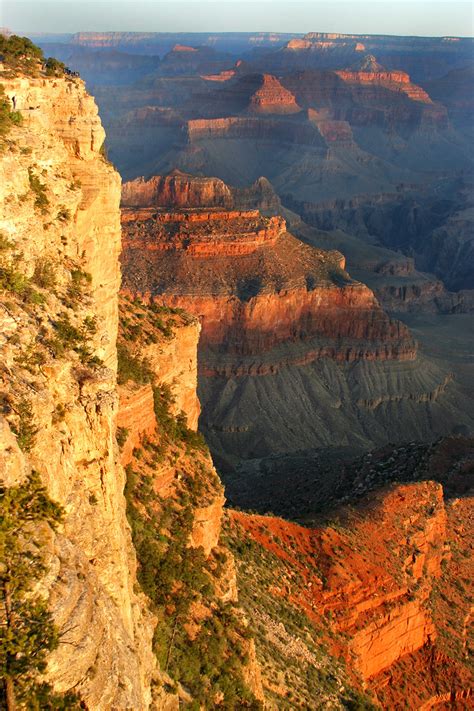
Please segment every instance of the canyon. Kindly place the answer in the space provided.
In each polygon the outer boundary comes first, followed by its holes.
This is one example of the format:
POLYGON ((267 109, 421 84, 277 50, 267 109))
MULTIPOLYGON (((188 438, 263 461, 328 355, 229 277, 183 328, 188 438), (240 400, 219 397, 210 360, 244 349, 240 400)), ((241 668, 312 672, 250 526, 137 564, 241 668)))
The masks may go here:
MULTIPOLYGON (((43 37, 72 67, 83 66, 109 133, 109 153, 125 177, 124 184, 107 156, 99 111, 83 80, 57 64, 51 69, 28 44, 23 59, 5 57, 0 71, 3 90, 0 141, 0 504, 34 475, 63 512, 57 527, 35 526, 44 559, 32 592, 46 604, 57 639, 37 677, 70 708, 155 710, 355 708, 469 708, 472 704, 472 530, 473 440, 471 162, 466 115, 456 90, 472 41, 310 33, 305 36, 269 34, 80 33, 61 42, 43 37)), ((22 679, 13 675, 20 709, 48 701, 21 697, 22 679)))
MULTIPOLYGON (((353 451, 383 443, 391 437, 402 440, 414 432, 422 439, 451 431, 457 421, 471 428, 469 400, 449 371, 418 353, 417 345, 406 326, 386 315, 370 288, 345 272, 345 259, 339 251, 317 248, 295 238, 288 230, 281 206, 274 200, 264 202, 267 209, 238 210, 244 193, 246 206, 253 191, 255 207, 261 205, 261 193, 257 188, 232 188, 216 178, 198 178, 175 171, 167 175, 132 181, 123 185, 122 214, 123 246, 123 288, 128 294, 189 311, 201 321, 198 365, 200 398, 203 406, 200 425, 220 466, 231 471, 243 460, 315 447, 330 448, 337 432, 342 445, 353 451), (394 407, 398 411, 397 424, 393 422, 394 407)), ((296 221, 299 237, 312 229, 296 221)), ((438 293, 440 303, 445 295, 442 287, 438 293)))

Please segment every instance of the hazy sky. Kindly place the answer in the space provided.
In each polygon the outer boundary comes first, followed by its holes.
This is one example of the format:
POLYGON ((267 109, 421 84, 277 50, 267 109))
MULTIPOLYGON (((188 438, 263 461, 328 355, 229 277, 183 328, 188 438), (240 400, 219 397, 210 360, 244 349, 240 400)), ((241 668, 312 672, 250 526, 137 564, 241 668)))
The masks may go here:
POLYGON ((470 36, 474 35, 472 3, 455 0, 336 0, 329 1, 266 0, 158 0, 0 0, 0 24, 20 33, 98 31, 164 31, 168 32, 267 31, 304 33, 310 31, 353 33, 375 33, 435 36, 444 35, 470 36))

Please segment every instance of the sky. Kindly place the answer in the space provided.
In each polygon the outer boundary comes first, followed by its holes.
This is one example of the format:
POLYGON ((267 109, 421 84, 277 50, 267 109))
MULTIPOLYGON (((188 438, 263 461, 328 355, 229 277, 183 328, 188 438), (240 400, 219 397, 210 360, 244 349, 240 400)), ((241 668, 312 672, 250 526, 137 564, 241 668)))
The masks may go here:
POLYGON ((255 32, 260 31, 298 33, 313 31, 349 33, 436 36, 473 36, 473 2, 453 0, 336 0, 329 1, 303 0, 124 0, 0 0, 0 25, 22 34, 53 33, 69 33, 83 31, 227 32, 255 32))

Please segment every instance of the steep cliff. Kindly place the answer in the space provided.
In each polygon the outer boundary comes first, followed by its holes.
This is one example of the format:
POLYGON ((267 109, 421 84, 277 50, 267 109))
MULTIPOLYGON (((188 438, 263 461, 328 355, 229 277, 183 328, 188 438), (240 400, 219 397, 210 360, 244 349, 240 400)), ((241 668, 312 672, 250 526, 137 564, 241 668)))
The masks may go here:
POLYGON ((31 469, 37 470, 50 495, 65 508, 65 520, 48 545, 48 573, 41 586, 60 632, 60 644, 49 660, 48 678, 58 691, 75 690, 90 708, 146 708, 150 700, 150 683, 155 664, 150 647, 154 624, 142 594, 135 592, 135 558, 125 514, 124 474, 117 462, 115 423, 118 406, 116 387, 120 228, 119 218, 120 178, 100 153, 105 136, 92 98, 86 94, 82 80, 61 75, 48 77, 39 68, 32 74, 2 78, 6 95, 21 117, 4 139, 0 163, 2 194, 0 225, 2 231, 1 276, 2 446, 11 456, 2 462, 1 478, 7 486, 16 483, 31 469))
POLYGON ((238 582, 244 605, 257 624, 257 657, 264 659, 263 684, 273 709, 302 707, 311 698, 331 700, 334 709, 358 689, 372 695, 362 701, 363 708, 380 707, 389 709, 404 705, 410 708, 432 708, 448 700, 462 708, 470 708, 473 686, 472 665, 468 657, 471 591, 470 569, 472 486, 472 441, 446 440, 435 448, 401 449, 386 454, 382 471, 381 460, 373 459, 371 467, 381 477, 378 485, 369 477, 370 484, 376 488, 386 475, 417 477, 424 468, 427 477, 440 478, 445 488, 433 481, 399 484, 368 494, 366 490, 354 496, 354 489, 346 489, 352 505, 346 508, 336 506, 316 524, 310 517, 304 527, 269 515, 259 516, 231 511, 226 530, 237 559, 238 582), (334 698, 334 686, 339 686, 339 697, 334 698), (310 667, 319 671, 314 677, 309 671, 310 667), (462 492, 462 498, 449 498, 462 492))
POLYGON ((263 695, 248 622, 237 604, 237 586, 233 556, 220 539, 224 500, 223 490, 203 439, 196 431, 199 406, 196 394, 197 380, 197 345, 200 329, 199 322, 181 311, 154 305, 148 307, 141 301, 124 296, 121 300, 118 373, 120 401, 118 439, 127 478, 125 490, 127 513, 138 558, 138 580, 149 597, 152 610, 158 621, 153 640, 153 650, 165 675, 153 688, 153 702, 159 708, 167 689, 175 691, 170 708, 199 704, 201 708, 258 708, 263 695))
POLYGON ((163 176, 153 176, 148 179, 141 177, 134 180, 125 182, 122 187, 122 207, 190 208, 210 207, 233 208, 239 210, 247 210, 257 208, 267 213, 276 213, 281 212, 281 204, 270 182, 264 177, 258 178, 252 185, 245 187, 237 187, 228 185, 218 178, 192 175, 176 169, 163 176))
MULTIPOLYGON (((95 105, 80 79, 66 74, 59 65, 49 77, 39 63, 30 75, 18 74, 4 79, 9 132, 2 136, 0 237, 1 355, 0 482, 7 490, 36 470, 50 497, 64 507, 64 521, 45 538, 45 575, 34 582, 50 609, 59 642, 48 657, 45 678, 57 693, 74 691, 80 704, 92 709, 173 709, 201 702, 203 708, 227 705, 258 709, 262 695, 259 672, 247 619, 236 605, 237 593, 233 557, 219 539, 225 497, 203 439, 196 432, 200 408, 196 393, 198 321, 182 312, 121 299, 120 335, 118 329, 120 270, 120 178, 101 153, 104 136, 95 105)), ((19 708, 34 701, 19 698, 19 708)))

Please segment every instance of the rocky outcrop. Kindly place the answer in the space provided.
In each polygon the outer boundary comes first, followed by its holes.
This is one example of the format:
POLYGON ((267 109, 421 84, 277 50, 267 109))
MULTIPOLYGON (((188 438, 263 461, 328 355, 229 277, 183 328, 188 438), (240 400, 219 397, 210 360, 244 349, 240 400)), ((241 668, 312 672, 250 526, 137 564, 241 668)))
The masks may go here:
POLYGON ((347 655, 364 679, 368 680, 407 654, 419 649, 436 638, 436 631, 427 603, 432 587, 440 576, 446 532, 446 514, 440 485, 430 483, 396 486, 384 494, 379 494, 364 504, 356 516, 343 520, 338 528, 325 527, 321 529, 302 528, 279 519, 253 516, 232 511, 231 521, 243 530, 244 534, 270 550, 278 558, 289 564, 295 575, 288 575, 272 593, 288 598, 292 605, 302 610, 317 628, 323 620, 344 641, 347 655), (312 572, 308 560, 314 561, 312 572))
POLYGON ((266 114, 287 114, 296 113, 301 110, 297 104, 294 96, 286 89, 282 85, 275 76, 263 74, 260 88, 253 94, 250 100, 249 113, 266 114))
POLYGON ((164 650, 170 660, 166 667, 177 685, 177 694, 163 701, 154 689, 152 708, 174 708, 197 697, 203 701, 204 708, 215 703, 202 699, 212 683, 212 698, 225 699, 228 693, 220 691, 220 685, 236 686, 237 692, 262 698, 259 670, 247 624, 237 606, 238 595, 233 555, 222 541, 221 530, 225 499, 222 487, 204 442, 195 431, 199 409, 196 393, 196 355, 200 329, 197 321, 185 313, 121 296, 119 350, 120 405, 118 438, 123 459, 127 460, 127 502, 139 563, 139 579, 150 596, 152 608, 158 619, 155 635, 155 649, 164 650), (204 645, 200 664, 211 663, 218 682, 206 682, 206 674, 197 672, 188 676, 188 665, 195 663, 196 653, 192 645, 204 645), (225 656, 216 658, 206 645, 208 624, 216 627, 216 635, 226 647, 225 656), (224 643, 218 622, 226 605, 226 633, 230 637, 224 643), (149 554, 149 536, 157 537, 160 542, 152 558, 149 554), (161 566, 154 580, 149 574, 154 565, 161 566), (232 662, 231 671, 223 665, 230 658, 232 662), (142 409, 140 416, 135 410, 140 401, 142 409), (134 379, 150 381, 140 386, 134 379), (184 675, 187 684, 179 684, 184 675), (168 642, 171 633, 174 645, 168 642))
POLYGON ((152 435, 156 429, 156 421, 154 410, 153 392, 150 383, 141 387, 121 388, 119 392, 120 402, 116 426, 125 432, 125 441, 122 446, 121 457, 122 466, 129 464, 132 459, 133 450, 139 448, 143 438, 152 435))
POLYGON ((330 110, 330 119, 349 122, 352 127, 363 126, 384 126, 405 135, 407 130, 411 132, 430 127, 445 130, 448 126, 446 109, 440 104, 433 103, 428 94, 420 87, 412 83, 408 74, 397 71, 356 71, 339 69, 333 72, 325 71, 305 71, 288 75, 282 79, 282 83, 295 97, 299 105, 307 109, 319 110, 323 109, 330 110))
POLYGON ((245 117, 229 117, 227 118, 203 119, 193 119, 187 122, 187 134, 191 144, 201 140, 221 138, 244 138, 263 139, 300 145, 307 145, 322 146, 320 134, 310 125, 289 121, 267 118, 245 117))
POLYGON ((213 207, 233 207, 233 200, 230 188, 222 181, 216 178, 190 176, 176 170, 165 176, 155 176, 147 180, 140 178, 124 183, 122 190, 122 205, 135 207, 142 206, 173 207, 177 208, 206 206, 213 207))
POLYGON ((259 177, 250 187, 232 187, 227 185, 221 180, 217 178, 194 176, 175 169, 165 176, 154 176, 147 180, 142 177, 129 182, 125 182, 122 187, 122 206, 127 207, 191 208, 208 207, 217 207, 234 208, 238 210, 248 210, 256 208, 266 212, 276 212, 281 211, 281 205, 279 199, 270 182, 264 177, 259 177))
POLYGON ((183 412, 188 426, 192 431, 196 431, 200 412, 200 405, 197 393, 197 349, 201 328, 199 322, 187 314, 182 320, 177 319, 173 328, 173 338, 166 339, 161 343, 159 351, 152 345, 142 345, 142 353, 150 367, 155 371, 161 383, 169 386, 173 400, 170 406, 171 413, 176 416, 183 412))
POLYGON ((150 645, 154 624, 143 596, 135 591, 135 557, 125 513, 124 474, 117 460, 115 430, 118 405, 116 387, 120 228, 119 217, 120 177, 101 155, 104 134, 93 99, 85 91, 83 81, 66 77, 48 78, 39 72, 37 77, 2 78, 7 96, 13 98, 23 120, 20 126, 12 128, 0 161, 2 192, 0 223, 7 246, 2 252, 2 267, 30 286, 28 296, 6 285, 1 296, 2 340, 2 446, 13 447, 14 467, 2 465, 1 478, 9 486, 33 468, 38 472, 50 495, 64 507, 66 514, 48 549, 48 572, 42 586, 60 633, 60 644, 49 660, 47 678, 59 692, 74 689, 90 708, 146 708, 150 701, 150 684, 155 665, 150 645), (10 431, 21 432, 23 416, 31 419, 31 437, 20 452, 10 431))
POLYGON ((428 94, 422 88, 411 83, 410 77, 407 73, 399 71, 381 71, 379 67, 374 70, 365 69, 357 71, 341 70, 335 73, 345 82, 355 84, 380 86, 385 87, 392 91, 398 91, 407 95, 407 97, 413 101, 417 101, 428 104, 433 103, 428 94))
MULTIPOLYGON (((158 213, 147 207, 140 211, 124 208, 122 220, 124 235, 124 286, 132 293, 139 293, 161 299, 171 306, 183 308, 200 317, 202 325, 201 348, 225 349, 226 355, 253 356, 252 372, 258 373, 254 358, 282 343, 303 341, 308 343, 303 363, 326 355, 344 360, 369 359, 413 359, 417 350, 404 326, 387 318, 368 289, 362 284, 352 282, 344 271, 344 259, 339 253, 325 253, 304 245, 287 233, 282 217, 264 218, 257 212, 188 211, 184 213, 158 213), (327 339, 322 346, 309 345, 313 338, 327 339)), ((228 360, 222 370, 203 359, 200 368, 204 372, 240 373, 240 365, 233 372, 228 360)), ((302 354, 298 352, 295 362, 301 362, 302 354)))
MULTIPOLYGON (((295 524, 269 513, 263 516, 230 510, 227 535, 235 554, 244 607, 261 631, 257 641, 257 653, 268 661, 263 669, 263 685, 282 699, 296 693, 319 699, 331 692, 330 679, 325 678, 327 671, 346 695, 352 686, 372 692, 372 702, 387 710, 403 705, 428 709, 448 698, 466 709, 472 696, 473 680, 466 644, 473 615, 470 606, 472 586, 471 565, 472 496, 473 476, 472 455, 474 443, 473 438, 449 437, 427 446, 415 441, 406 446, 387 446, 346 464, 319 460, 317 470, 326 466, 321 482, 328 477, 330 494, 316 515, 311 503, 306 512, 296 504, 303 525, 295 524), (278 673, 280 661, 286 670, 288 657, 299 671, 284 679, 278 673), (319 669, 314 689, 306 665, 319 669), (343 679, 337 660, 345 657, 348 678, 343 679)), ((274 493, 287 478, 293 491, 299 492, 306 478, 308 493, 320 486, 309 478, 310 463, 308 458, 303 479, 282 463, 280 480, 268 466, 253 474, 258 488, 262 479, 269 478, 268 491, 274 493)), ((296 499, 282 492, 288 513, 296 499)), ((278 496, 270 496, 271 506, 278 505, 278 496)))

